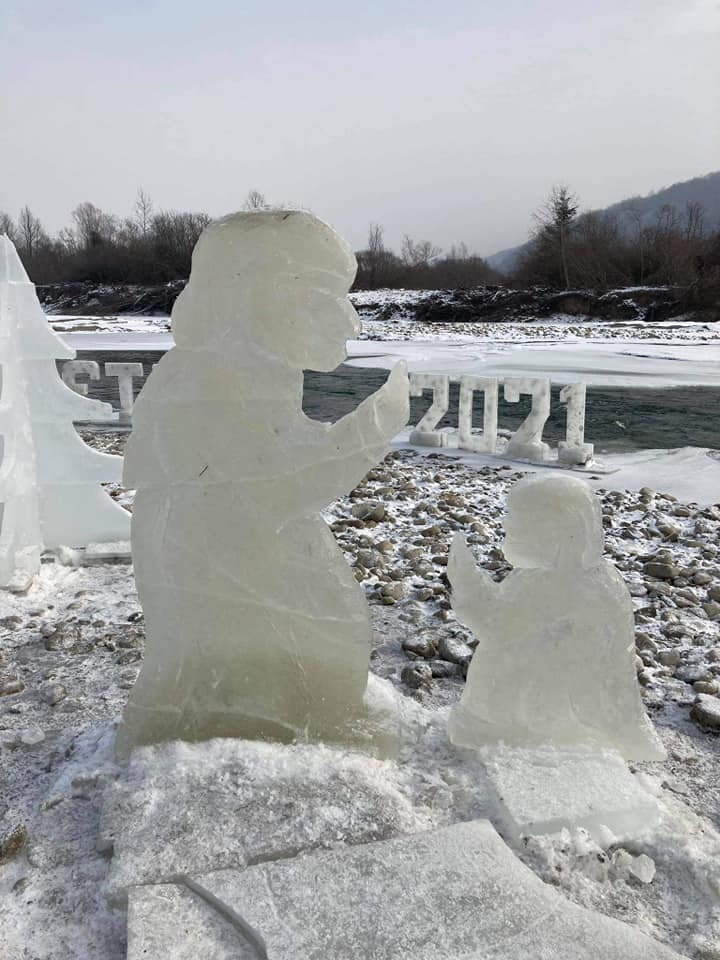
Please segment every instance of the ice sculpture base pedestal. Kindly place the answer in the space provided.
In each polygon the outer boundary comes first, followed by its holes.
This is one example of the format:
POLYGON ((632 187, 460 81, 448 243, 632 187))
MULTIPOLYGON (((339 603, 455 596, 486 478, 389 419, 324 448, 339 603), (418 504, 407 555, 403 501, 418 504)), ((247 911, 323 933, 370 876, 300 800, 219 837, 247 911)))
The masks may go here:
POLYGON ((414 430, 410 433, 409 439, 409 443, 415 445, 433 447, 446 447, 448 444, 448 435, 444 432, 437 432, 414 430))
POLYGON ((200 744, 188 744, 181 741, 135 749, 128 768, 105 792, 97 849, 114 851, 106 891, 110 903, 123 907, 133 886, 171 882, 177 877, 287 857, 339 843, 355 844, 384 839, 413 830, 417 825, 412 806, 402 794, 398 767, 351 751, 316 745, 284 745, 243 740, 219 739, 200 744))
POLYGON ((367 843, 249 867, 176 878, 173 883, 135 887, 129 897, 128 960, 193 960, 198 957, 281 960, 359 960, 366 957, 375 960, 458 960, 550 958, 557 960, 596 960, 601 957, 616 960, 680 960, 677 954, 624 923, 578 907, 542 881, 518 860, 487 821, 474 821, 375 843, 367 843))
POLYGON ((329 717, 308 727, 301 735, 298 730, 270 718, 241 713, 236 707, 223 709, 205 704, 202 711, 202 723, 199 727, 192 711, 183 716, 179 710, 165 707, 154 708, 131 702, 126 709, 116 737, 115 752, 120 761, 128 760, 133 747, 178 740, 194 743, 221 738, 307 744, 322 742, 338 746, 349 746, 383 759, 396 757, 400 744, 400 725, 397 695, 370 673, 365 694, 359 707, 347 708, 345 721, 335 724, 329 717))
POLYGON ((558 447, 558 461, 563 464, 584 466, 592 463, 594 456, 594 444, 572 445, 560 440, 558 447))
POLYGON ((658 823, 659 811, 655 798, 644 789, 619 755, 612 751, 594 751, 582 748, 555 749, 550 747, 533 749, 498 747, 481 750, 481 758, 498 796, 500 808, 510 837, 517 844, 523 836, 559 834, 563 829, 583 828, 603 847, 614 840, 625 841, 635 838, 658 823))

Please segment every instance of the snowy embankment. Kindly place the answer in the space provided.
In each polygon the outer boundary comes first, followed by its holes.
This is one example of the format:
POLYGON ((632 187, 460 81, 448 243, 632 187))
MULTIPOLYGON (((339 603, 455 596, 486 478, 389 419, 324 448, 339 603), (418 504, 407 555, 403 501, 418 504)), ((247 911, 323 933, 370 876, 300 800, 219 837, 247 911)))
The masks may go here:
MULTIPOLYGON (((658 796, 662 821, 632 843, 612 842, 603 849, 581 832, 531 840, 518 853, 537 875, 577 903, 628 922, 694 960, 720 958, 720 794, 717 771, 720 758, 720 520, 720 463, 709 450, 688 448, 604 456, 605 474, 583 474, 602 499, 607 555, 628 583, 635 606, 637 667, 645 704, 668 750, 667 762, 640 765, 645 784, 658 796)), ((130 567, 121 564, 74 568, 48 561, 27 594, 4 597, 0 621, 0 953, 4 960, 101 958, 119 960, 125 957, 125 913, 107 903, 108 858, 96 849, 102 803, 119 772, 112 759, 112 733, 143 656, 144 626, 130 567)), ((349 755, 340 762, 353 770, 351 783, 368 782, 402 812, 392 829, 405 834, 486 816, 502 830, 498 808, 481 763, 450 749, 447 738, 447 710, 460 697, 474 641, 452 611, 445 571, 450 538, 461 530, 484 569, 500 580, 509 569, 502 552, 502 518, 509 488, 525 469, 480 455, 412 451, 399 438, 392 453, 350 495, 327 508, 326 517, 370 602, 376 640, 370 669, 406 703, 407 743, 396 765, 349 755)), ((503 343, 435 327, 432 342, 411 343, 395 329, 383 331, 384 339, 351 343, 351 363, 388 367, 403 355, 412 369, 551 376, 555 382, 717 385, 718 337, 714 327, 642 328, 655 338, 630 337, 631 330, 590 342, 570 324, 516 324, 503 343)), ((166 349, 173 343, 165 325, 133 318, 134 330, 73 333, 66 338, 77 349, 166 349)), ((183 776, 199 776, 210 755, 221 761, 224 747, 219 744, 185 751, 183 776)), ((123 452, 123 436, 96 434, 88 439, 110 452, 123 452)), ((146 798, 148 808, 173 789, 172 782, 154 784, 146 798)), ((310 772, 328 763, 322 747, 308 747, 310 772)), ((133 494, 115 487, 112 495, 130 508, 133 494)), ((230 836, 234 823, 223 820, 212 830, 230 836)), ((518 664, 518 690, 524 681, 523 664, 518 664)))
MULTIPOLYGON (((121 959, 124 955, 125 914, 106 903, 108 859, 95 849, 104 795, 119 773, 111 754, 112 732, 142 658, 144 628, 130 569, 125 565, 70 568, 48 562, 28 594, 10 597, 5 605, 0 730, 5 808, 1 832, 8 843, 6 864, 0 868, 0 937, 7 960, 29 957, 121 959)), ((668 750, 668 762, 639 765, 660 803, 661 823, 630 844, 614 841, 603 849, 581 832, 531 841, 518 853, 533 870, 575 902, 630 923, 690 957, 708 959, 720 944, 720 834, 720 798, 717 774, 720 744, 712 711, 720 675, 720 510, 684 504, 663 492, 626 493, 600 490, 607 539, 606 553, 624 577, 634 597, 639 678, 645 704, 668 750)), ((521 476, 517 468, 460 461, 445 455, 396 450, 349 496, 330 506, 325 515, 370 602, 376 640, 370 669, 406 702, 407 743, 397 764, 359 758, 346 761, 402 814, 391 829, 402 834, 484 817, 503 828, 482 764, 451 749, 447 739, 447 710, 460 696, 474 640, 454 616, 444 575, 450 538, 462 530, 482 566, 499 580, 509 569, 502 552, 502 516, 509 487, 521 476)), ((182 776, 202 779, 207 749, 186 749, 182 776)), ((148 810, 174 786, 163 781, 148 786, 148 810)), ((96 435, 95 442, 118 453, 124 438, 96 435)), ((230 820, 219 827, 230 843, 233 826, 230 820)), ((327 760, 313 755, 310 749, 309 770, 327 760)), ((518 663, 518 688, 523 684, 523 665, 518 663)), ((133 496, 124 492, 119 498, 130 506, 133 496)), ((204 786, 217 798, 219 785, 204 786)))

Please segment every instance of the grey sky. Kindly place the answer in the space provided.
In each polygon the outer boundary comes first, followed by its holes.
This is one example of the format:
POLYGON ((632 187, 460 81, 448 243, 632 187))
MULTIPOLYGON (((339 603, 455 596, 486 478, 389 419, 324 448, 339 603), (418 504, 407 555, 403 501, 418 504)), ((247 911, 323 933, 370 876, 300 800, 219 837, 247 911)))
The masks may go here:
POLYGON ((554 183, 567 182, 588 209, 720 168, 720 0, 634 0, 522 2, 518 0, 370 0, 347 2, 272 0, 1 0, 0 15, 3 54, 0 63, 0 209, 15 215, 26 202, 53 232, 68 223, 74 205, 88 199, 112 213, 129 213, 140 184, 158 207, 205 210, 216 216, 238 208, 252 186, 274 201, 305 205, 336 226, 355 247, 362 246, 371 220, 385 225, 387 241, 398 247, 403 233, 446 247, 457 240, 486 255, 525 239, 532 214, 554 183))

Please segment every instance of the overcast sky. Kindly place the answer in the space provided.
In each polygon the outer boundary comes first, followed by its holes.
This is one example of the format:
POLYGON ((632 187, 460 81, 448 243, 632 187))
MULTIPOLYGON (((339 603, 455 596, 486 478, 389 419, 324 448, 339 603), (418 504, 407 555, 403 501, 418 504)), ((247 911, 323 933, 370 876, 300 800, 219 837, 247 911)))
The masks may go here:
POLYGON ((218 216, 240 207, 249 188, 258 188, 272 201, 305 206, 332 223, 356 248, 363 245, 370 220, 385 225, 387 241, 398 246, 404 232, 444 247, 461 240, 484 256, 525 239, 534 211, 554 183, 565 182, 579 195, 583 208, 597 207, 720 168, 720 0, 493 0, 203 0, 0 0, 0 209, 15 215, 26 202, 52 232, 69 222, 73 206, 88 199, 109 212, 128 214, 141 185, 158 207, 203 210, 218 216))

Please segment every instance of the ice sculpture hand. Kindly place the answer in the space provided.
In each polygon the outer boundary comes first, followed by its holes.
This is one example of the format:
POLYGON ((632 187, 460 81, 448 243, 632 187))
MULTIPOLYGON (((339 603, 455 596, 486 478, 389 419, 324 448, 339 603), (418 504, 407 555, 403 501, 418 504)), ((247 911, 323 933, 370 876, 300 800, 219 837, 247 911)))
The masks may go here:
POLYGON ((405 427, 409 418, 409 385, 406 361, 399 361, 392 369, 386 382, 379 389, 360 404, 355 414, 363 419, 364 434, 371 437, 374 432, 384 441, 391 439, 405 427))
POLYGON ((480 636, 492 616, 497 613, 501 592, 501 585, 494 582, 487 572, 477 566, 472 552, 468 546, 462 533, 458 532, 453 537, 447 565, 447 575, 451 585, 453 608, 461 620, 480 636))

